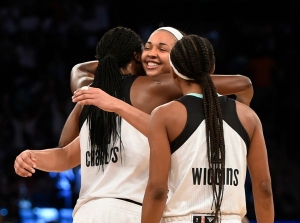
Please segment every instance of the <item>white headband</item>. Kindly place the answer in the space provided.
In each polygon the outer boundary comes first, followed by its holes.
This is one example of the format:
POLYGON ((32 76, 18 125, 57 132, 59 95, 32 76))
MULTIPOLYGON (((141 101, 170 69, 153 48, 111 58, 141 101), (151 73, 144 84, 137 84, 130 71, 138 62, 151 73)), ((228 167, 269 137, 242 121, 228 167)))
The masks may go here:
POLYGON ((195 80, 193 79, 188 77, 180 73, 174 66, 171 61, 171 58, 169 54, 169 59, 170 65, 174 71, 176 75, 185 80, 195 80))
POLYGON ((164 30, 168 31, 173 34, 176 38, 178 40, 180 40, 183 36, 181 32, 176 29, 172 27, 161 27, 156 30, 164 30))
MULTIPOLYGON (((181 32, 180 32, 176 29, 172 27, 161 27, 156 30, 164 30, 168 31, 173 34, 176 38, 178 40, 182 39, 183 36, 181 32)), ((179 72, 177 70, 174 66, 171 61, 170 54, 169 56, 169 60, 170 64, 174 71, 176 75, 177 75, 183 79, 188 80, 194 80, 191 78, 189 78, 185 76, 179 72)))

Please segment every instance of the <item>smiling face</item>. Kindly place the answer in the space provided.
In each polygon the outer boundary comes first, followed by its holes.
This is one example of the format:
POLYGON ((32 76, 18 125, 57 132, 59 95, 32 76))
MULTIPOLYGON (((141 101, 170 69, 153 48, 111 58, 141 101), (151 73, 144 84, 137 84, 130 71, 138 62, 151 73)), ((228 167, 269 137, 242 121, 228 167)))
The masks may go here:
POLYGON ((177 40, 175 36, 171 33, 165 30, 155 30, 151 35, 145 45, 144 50, 142 54, 142 60, 143 66, 145 71, 148 76, 154 76, 165 73, 170 73, 170 67, 169 58, 170 52, 177 40))

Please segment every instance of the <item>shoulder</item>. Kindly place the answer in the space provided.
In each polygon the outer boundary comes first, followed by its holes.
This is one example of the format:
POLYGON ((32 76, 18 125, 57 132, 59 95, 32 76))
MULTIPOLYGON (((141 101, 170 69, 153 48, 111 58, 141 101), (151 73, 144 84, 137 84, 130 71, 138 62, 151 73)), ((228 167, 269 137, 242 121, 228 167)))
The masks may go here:
POLYGON ((168 112, 169 114, 172 113, 178 113, 173 110, 177 108, 180 109, 182 106, 184 109, 184 105, 178 101, 177 100, 173 100, 169 102, 156 107, 152 112, 151 114, 158 113, 163 114, 161 113, 168 112))
POLYGON ((255 111, 250 107, 244 104, 237 101, 236 102, 236 108, 238 116, 242 124, 248 133, 250 138, 252 138, 253 133, 257 128, 261 128, 261 121, 259 117, 255 111))
POLYGON ((237 111, 240 117, 241 116, 247 118, 249 118, 255 120, 259 119, 257 114, 256 113, 250 106, 246 105, 245 104, 238 101, 236 101, 236 105, 237 111))
POLYGON ((173 101, 166 103, 159 106, 154 109, 151 113, 151 117, 152 117, 157 120, 166 122, 171 121, 178 118, 178 116, 182 115, 187 112, 186 111, 185 106, 181 103, 177 101, 173 101))

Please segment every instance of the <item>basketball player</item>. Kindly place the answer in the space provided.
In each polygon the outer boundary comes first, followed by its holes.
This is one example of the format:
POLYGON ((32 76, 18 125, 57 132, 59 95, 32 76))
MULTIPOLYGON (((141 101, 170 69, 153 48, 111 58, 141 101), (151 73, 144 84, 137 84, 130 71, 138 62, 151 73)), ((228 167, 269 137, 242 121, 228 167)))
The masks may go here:
POLYGON ((267 152, 261 123, 259 117, 250 107, 224 96, 218 94, 212 81, 215 65, 214 49, 208 39, 195 35, 187 35, 177 41, 170 54, 170 62, 174 82, 183 93, 182 97, 154 109, 149 120, 148 136, 150 147, 150 163, 149 176, 142 207, 142 223, 152 223, 167 222, 177 223, 204 222, 240 223, 246 212, 245 190, 244 185, 248 166, 250 173, 254 198, 256 220, 260 223, 274 223, 274 209, 270 174, 269 170, 267 152))
MULTIPOLYGON (((31 176, 37 169, 49 172, 61 172, 75 167, 81 164, 81 185, 79 197, 73 211, 73 223, 90 223, 99 222, 108 223, 119 222, 123 223, 132 222, 140 222, 142 194, 144 193, 148 171, 148 155, 149 145, 146 137, 125 122, 120 123, 121 119, 115 113, 105 112, 94 106, 83 106, 80 118, 80 134, 69 144, 61 148, 53 148, 41 150, 27 150, 21 153, 15 160, 15 170, 18 175, 25 177, 31 176), (137 144, 133 146, 130 140, 132 135, 136 135, 135 139, 137 144), (138 165, 140 172, 133 177, 132 173, 138 165), (122 131, 122 142, 119 135, 122 131)), ((99 62, 91 87, 100 87, 110 94, 127 102, 129 91, 126 91, 126 87, 135 78, 134 74, 144 74, 140 60, 143 44, 139 36, 133 31, 124 27, 117 27, 105 33, 98 43, 96 49, 96 57, 99 62)))

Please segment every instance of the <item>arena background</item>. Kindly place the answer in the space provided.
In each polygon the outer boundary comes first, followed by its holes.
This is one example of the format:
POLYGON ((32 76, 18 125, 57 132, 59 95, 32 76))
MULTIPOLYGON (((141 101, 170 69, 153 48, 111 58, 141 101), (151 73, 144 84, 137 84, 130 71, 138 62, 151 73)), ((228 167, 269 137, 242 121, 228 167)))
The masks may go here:
MULTIPOLYGON (((300 222, 299 144, 300 106, 299 100, 300 62, 299 52, 300 18, 300 1, 257 1, 243 0, 221 1, 216 0, 138 1, 105 0, 101 1, 51 0, 47 1, 27 0, 2 0, 0 4, 0 60, 1 78, 0 97, 1 101, 0 112, 0 223, 30 223, 71 222, 71 212, 77 198, 80 185, 80 167, 61 173, 46 173, 39 170, 32 178, 21 178, 15 174, 13 166, 15 157, 24 149, 38 149, 56 147, 64 123, 73 106, 69 82, 71 68, 77 63, 94 59, 96 44, 104 32, 113 27, 121 25, 131 28, 141 35, 144 41, 161 24, 175 27, 187 33, 198 34, 209 38, 215 47, 217 59, 215 74, 242 74, 251 78, 254 88, 254 96, 251 106, 262 120, 269 157, 270 168, 272 177, 276 219, 276 223, 291 222, 300 222)), ((247 192, 248 218, 255 223, 250 178, 246 185, 247 192)))

